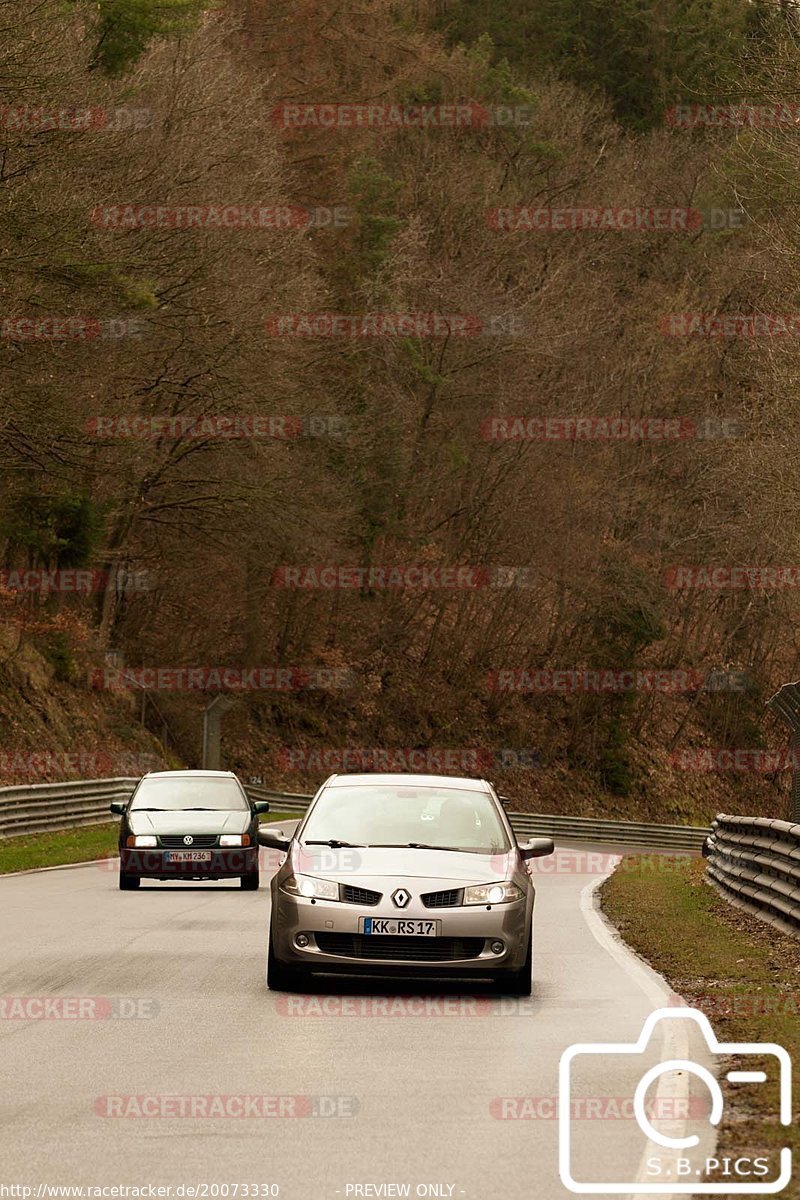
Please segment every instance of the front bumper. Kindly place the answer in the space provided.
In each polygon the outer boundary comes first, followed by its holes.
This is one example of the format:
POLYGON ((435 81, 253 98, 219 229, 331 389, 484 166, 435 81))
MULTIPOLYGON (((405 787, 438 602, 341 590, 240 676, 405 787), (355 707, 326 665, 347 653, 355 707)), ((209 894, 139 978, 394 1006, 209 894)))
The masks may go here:
POLYGON ((521 969, 526 959, 533 903, 532 898, 504 905, 428 909, 417 900, 400 913, 385 901, 375 907, 291 896, 278 887, 273 890, 272 933, 275 956, 282 964, 329 972, 351 971, 361 974, 493 974, 521 969), (360 920, 365 917, 432 920, 439 922, 438 937, 410 939, 419 949, 420 956, 402 940, 360 933, 360 920), (306 948, 296 945, 297 934, 303 934, 309 939, 306 948), (491 942, 502 941, 504 948, 499 954, 491 949, 491 942), (392 947, 402 946, 402 957, 393 956, 392 947))
POLYGON ((121 870, 125 873, 145 878, 164 879, 209 879, 232 878, 255 873, 258 869, 259 846, 224 849, 210 848, 210 860, 205 862, 165 862, 165 855, 172 852, 161 849, 138 849, 121 848, 120 853, 121 870))

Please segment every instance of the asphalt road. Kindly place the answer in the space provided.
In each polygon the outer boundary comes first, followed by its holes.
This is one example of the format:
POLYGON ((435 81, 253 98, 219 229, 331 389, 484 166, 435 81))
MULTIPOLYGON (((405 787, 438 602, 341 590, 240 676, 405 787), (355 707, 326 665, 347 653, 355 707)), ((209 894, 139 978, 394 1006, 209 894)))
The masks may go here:
MULTIPOLYGON (((121 893, 107 864, 0 878, 0 987, 1 1005, 0 1181, 38 1189, 40 1185, 173 1185, 210 1185, 252 1196, 275 1184, 286 1200, 334 1200, 351 1196, 433 1195, 489 1200, 549 1200, 569 1194, 559 1179, 556 1104, 559 1056, 572 1042, 633 1042, 650 1012, 667 1002, 667 985, 617 943, 591 906, 591 883, 608 870, 608 848, 573 847, 537 868, 533 999, 526 1001, 463 995, 456 985, 406 989, 328 981, 309 997, 266 992, 264 970, 269 892, 265 876, 258 894, 223 885, 144 884, 138 892, 121 893), (59 998, 63 1006, 42 1009, 42 998, 59 998)), ((575 1085, 577 1096, 610 1101, 575 1120, 575 1173, 581 1178, 641 1183, 645 1140, 632 1119, 619 1119, 610 1100, 631 1096, 645 1059, 593 1061, 575 1085)))

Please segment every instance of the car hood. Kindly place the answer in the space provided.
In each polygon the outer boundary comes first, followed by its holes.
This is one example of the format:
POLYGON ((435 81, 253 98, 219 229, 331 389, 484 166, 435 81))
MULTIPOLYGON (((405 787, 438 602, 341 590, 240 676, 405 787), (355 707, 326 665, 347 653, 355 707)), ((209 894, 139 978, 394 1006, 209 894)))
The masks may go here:
POLYGON ((369 886, 371 881, 410 879, 429 879, 436 885, 442 881, 451 881, 456 884, 494 882, 514 875, 517 857, 512 850, 489 855, 464 852, 367 847, 334 849, 322 846, 306 847, 294 843, 292 849, 292 870, 301 874, 315 874, 341 882, 369 886))
POLYGON ((131 812, 128 816, 128 824, 133 834, 143 834, 150 833, 159 834, 242 833, 246 831, 252 818, 249 812, 237 810, 221 810, 219 811, 131 812))

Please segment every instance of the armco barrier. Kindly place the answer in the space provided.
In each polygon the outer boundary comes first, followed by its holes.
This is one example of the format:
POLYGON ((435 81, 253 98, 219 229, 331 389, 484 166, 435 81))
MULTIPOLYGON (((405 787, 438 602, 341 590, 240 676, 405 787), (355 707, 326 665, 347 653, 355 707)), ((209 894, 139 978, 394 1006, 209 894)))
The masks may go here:
MULTIPOLYGON (((710 831, 707 827, 660 825, 601 818, 587 818, 558 815, 508 812, 515 833, 526 836, 546 835, 565 840, 575 840, 699 852, 710 831)), ((253 799, 267 799, 277 811, 300 814, 305 811, 312 799, 311 795, 285 794, 258 787, 248 787, 247 791, 253 799)))
MULTIPOLYGON (((118 777, 116 778, 0 788, 0 838, 41 832, 61 830, 112 821, 109 806, 112 801, 128 799, 139 777, 118 777)), ((280 793, 264 793, 262 789, 247 789, 254 799, 283 799, 280 793)), ((280 811, 303 811, 310 798, 286 796, 288 802, 299 800, 303 802, 302 808, 290 807, 280 811)))
POLYGON ((138 779, 120 778, 0 788, 0 838, 97 824, 110 820, 109 807, 111 800, 128 798, 138 779))
MULTIPOLYGON (((137 779, 123 778, 0 788, 0 838, 101 823, 110 820, 109 805, 111 801, 129 797, 137 779)), ((566 840, 648 847, 676 851, 699 851, 709 833, 708 828, 649 824, 600 818, 586 818, 546 814, 508 813, 512 826, 519 836, 549 835, 558 841, 566 840)), ((268 800, 276 812, 300 815, 306 810, 312 797, 304 794, 283 793, 249 785, 246 789, 253 800, 268 800)))
POLYGON ((709 882, 730 902, 795 937, 800 937, 800 824, 773 819, 730 816, 719 814, 713 824, 707 850, 709 882))

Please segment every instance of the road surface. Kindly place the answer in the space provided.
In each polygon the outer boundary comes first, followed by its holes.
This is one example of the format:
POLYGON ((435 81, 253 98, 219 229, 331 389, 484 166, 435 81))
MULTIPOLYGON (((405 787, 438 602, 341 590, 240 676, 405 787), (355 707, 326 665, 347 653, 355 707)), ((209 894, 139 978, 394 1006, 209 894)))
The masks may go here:
MULTIPOLYGON (((361 1196, 442 1196, 475 1200, 553 1200, 570 1194, 559 1181, 556 1100, 560 1053, 574 1041, 633 1042, 650 1012, 667 1002, 667 985, 617 943, 592 906, 592 884, 609 869, 609 849, 575 846, 536 867, 534 994, 530 1001, 495 999, 451 985, 397 989, 331 981, 310 996, 268 993, 263 980, 270 892, 264 874, 257 894, 226 885, 143 884, 140 891, 120 894, 113 862, 0 878, 3 921, 0 994, 3 998, 0 1181, 34 1188, 58 1186, 172 1186, 171 1196, 226 1196, 213 1185, 227 1185, 229 1196, 278 1195, 286 1200, 335 1200, 361 1196)), ((575 1170, 581 1178, 641 1182, 645 1139, 633 1121, 592 1105, 576 1122, 575 1170)), ((630 1096, 631 1072, 612 1063, 594 1067, 576 1089, 583 1098, 630 1096)))

